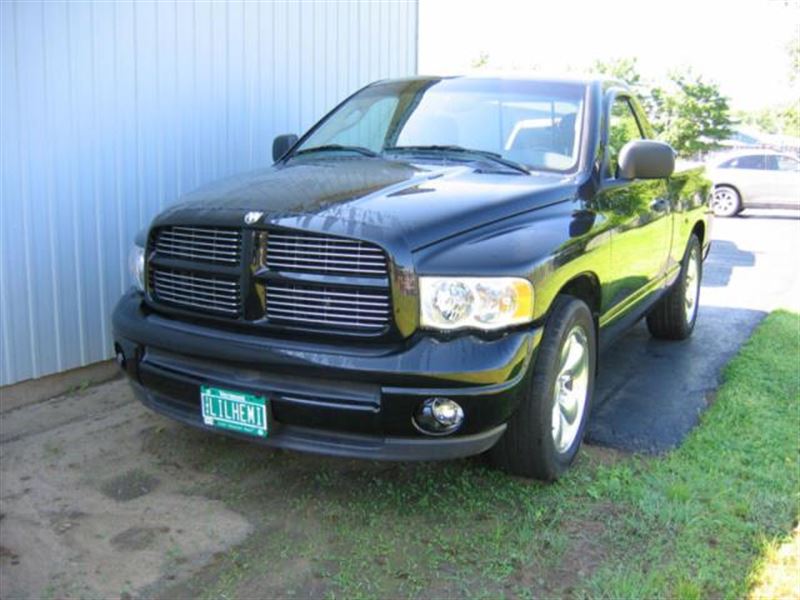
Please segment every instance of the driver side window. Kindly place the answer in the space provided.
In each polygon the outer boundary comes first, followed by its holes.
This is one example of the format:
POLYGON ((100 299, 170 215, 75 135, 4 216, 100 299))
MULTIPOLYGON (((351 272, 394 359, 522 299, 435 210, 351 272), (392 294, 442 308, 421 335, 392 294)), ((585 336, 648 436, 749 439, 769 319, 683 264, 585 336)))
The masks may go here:
POLYGON ((608 123, 608 134, 604 178, 609 179, 616 179, 618 171, 618 160, 620 151, 624 145, 630 141, 644 138, 632 108, 627 98, 618 95, 614 101, 610 113, 608 123))

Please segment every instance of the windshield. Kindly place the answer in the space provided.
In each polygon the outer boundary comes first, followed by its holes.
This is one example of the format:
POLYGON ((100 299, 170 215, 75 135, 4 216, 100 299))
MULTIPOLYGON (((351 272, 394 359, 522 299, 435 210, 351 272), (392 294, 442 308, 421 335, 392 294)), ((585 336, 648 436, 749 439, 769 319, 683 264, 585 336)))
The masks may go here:
POLYGON ((576 167, 578 159, 581 121, 585 88, 582 84, 571 83, 493 79, 465 79, 455 78, 393 81, 372 85, 356 94, 342 105, 305 139, 295 152, 311 153, 314 148, 343 151, 352 148, 364 154, 410 154, 443 153, 467 149, 495 155, 534 170, 570 171, 576 167))

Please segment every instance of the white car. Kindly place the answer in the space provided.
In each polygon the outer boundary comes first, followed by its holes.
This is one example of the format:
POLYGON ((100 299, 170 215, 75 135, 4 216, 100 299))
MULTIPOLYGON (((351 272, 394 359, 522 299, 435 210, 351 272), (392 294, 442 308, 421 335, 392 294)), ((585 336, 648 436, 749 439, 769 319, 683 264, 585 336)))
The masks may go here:
POLYGON ((747 208, 767 208, 800 209, 800 161, 793 156, 763 149, 756 149, 720 155, 708 164, 708 176, 714 184, 714 190, 711 207, 715 215, 723 217, 733 216, 747 208))

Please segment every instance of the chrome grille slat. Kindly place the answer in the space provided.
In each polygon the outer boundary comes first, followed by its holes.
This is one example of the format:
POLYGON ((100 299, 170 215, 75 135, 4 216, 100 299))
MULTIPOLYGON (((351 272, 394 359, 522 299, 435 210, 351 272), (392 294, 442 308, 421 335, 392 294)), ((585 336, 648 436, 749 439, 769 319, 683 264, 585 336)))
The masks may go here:
POLYGON ((239 250, 233 249, 220 248, 218 243, 195 240, 186 240, 173 238, 165 234, 161 235, 156 243, 156 246, 172 247, 175 246, 183 248, 212 253, 229 254, 235 255, 239 250))
POLYGON ((219 279, 215 277, 206 277, 187 272, 186 273, 170 270, 159 270, 155 272, 163 276, 168 276, 171 278, 186 281, 192 283, 198 282, 204 284, 210 284, 214 286, 219 286, 225 289, 237 288, 238 282, 230 280, 219 279))
MULTIPOLYGON (((352 313, 352 307, 344 306, 335 306, 321 304, 317 305, 306 305, 302 310, 320 310, 345 313, 345 315, 352 313)), ((276 301, 270 298, 270 309, 276 311, 284 311, 291 310, 294 314, 297 310, 295 302, 276 301)), ((358 306, 358 312, 367 315, 377 315, 382 316, 385 320, 386 308, 382 309, 368 308, 358 306)))
MULTIPOLYGON (((335 314, 326 309, 322 309, 314 311, 306 307, 302 308, 302 317, 317 317, 330 320, 332 322, 338 319, 348 322, 351 317, 349 314, 335 314)), ((298 313, 298 308, 277 308, 273 306, 269 309, 273 314, 284 315, 289 315, 293 318, 298 313)), ((370 321, 378 323, 386 323, 386 316, 379 316, 360 314, 358 318, 361 321, 370 321)))
POLYGON ((171 295, 180 297, 188 291, 195 295, 199 296, 213 303, 227 304, 232 306, 236 306, 238 298, 233 299, 229 296, 215 292, 208 292, 194 287, 190 288, 177 286, 166 284, 156 279, 154 285, 156 292, 160 295, 171 295))
MULTIPOLYGON (((361 252, 365 254, 371 254, 377 256, 382 256, 382 251, 377 248, 366 246, 360 243, 342 242, 333 240, 326 244, 310 243, 303 242, 302 247, 316 250, 333 248, 337 250, 346 251, 344 250, 361 252)), ((278 240, 271 236, 271 244, 283 248, 292 248, 298 245, 298 241, 286 241, 278 240)))
POLYGON ((154 243, 154 249, 160 256, 194 260, 204 262, 231 264, 235 264, 240 261, 242 240, 241 231, 236 229, 182 226, 169 226, 158 229, 155 234, 154 243))
POLYGON ((318 319, 302 317, 291 317, 289 320, 300 323, 311 323, 329 325, 338 326, 348 328, 365 328, 376 329, 374 324, 370 324, 348 321, 350 322, 337 322, 326 319, 318 319))
MULTIPOLYGON (((336 291, 329 288, 323 290, 319 289, 304 288, 290 285, 285 285, 272 283, 269 287, 270 291, 285 292, 295 294, 304 294, 330 296, 339 296, 349 298, 353 298, 354 292, 348 291, 344 292, 340 291, 336 291)), ((368 299, 387 300, 387 294, 377 294, 358 290, 357 293, 359 299, 368 299)))
POLYGON ((240 230, 236 229, 212 228, 206 227, 184 226, 173 226, 169 229, 179 232, 188 233, 209 234, 215 236, 222 236, 239 237, 241 234, 240 230))
POLYGON ((266 313, 269 320, 274 323, 304 326, 320 326, 378 332, 382 331, 389 325, 391 312, 388 289, 364 291, 345 287, 321 286, 306 284, 302 285, 268 282, 266 293, 266 313))
MULTIPOLYGON (((305 302, 312 303, 316 301, 331 306, 339 304, 346 306, 351 306, 351 301, 344 299, 340 299, 332 298, 328 300, 317 300, 316 298, 307 296, 283 294, 272 292, 270 296, 271 300, 276 303, 289 302, 293 303, 300 299, 305 302)), ((388 302, 382 302, 357 300, 357 305, 365 307, 373 307, 379 309, 384 309, 388 307, 388 302)))
MULTIPOLYGON (((324 253, 323 257, 329 257, 342 258, 352 260, 368 260, 382 265, 384 261, 383 256, 377 253, 370 256, 357 250, 345 252, 332 252, 328 251, 324 253)), ((306 256, 311 257, 315 260, 320 260, 320 252, 316 250, 296 249, 290 251, 295 255, 306 256)), ((284 253, 284 250, 276 250, 273 246, 273 252, 280 253, 284 253)))
POLYGON ((234 317, 240 314, 242 305, 239 285, 237 281, 210 275, 200 275, 187 271, 178 271, 171 269, 165 269, 151 263, 149 275, 151 292, 157 301, 180 306, 201 309, 205 311, 223 314, 234 317))
MULTIPOLYGON (((268 266, 275 267, 281 270, 300 270, 322 272, 340 272, 347 269, 335 268, 327 268, 324 264, 323 267, 318 266, 302 265, 282 263, 277 263, 273 261, 268 261, 268 266)), ((362 268, 358 270, 359 274, 383 274, 386 272, 382 270, 371 270, 362 268)))
POLYGON ((373 276, 388 277, 386 256, 382 249, 368 242, 301 232, 267 232, 266 267, 287 272, 295 271, 307 273, 312 272, 323 274, 332 273, 346 275, 375 277, 373 276))
POLYGON ((233 245, 238 243, 242 235, 238 234, 230 235, 226 233, 222 233, 215 235, 200 233, 191 234, 193 233, 175 231, 169 227, 165 227, 158 231, 159 238, 167 238, 180 241, 191 242, 197 241, 205 243, 211 243, 213 244, 220 243, 224 245, 233 245))
POLYGON ((317 241, 329 243, 347 243, 357 245, 366 243, 359 240, 353 240, 346 238, 323 236, 301 232, 293 232, 289 233, 273 232, 269 236, 280 240, 291 240, 293 241, 299 238, 310 241, 317 241))
POLYGON ((159 291, 159 296, 165 300, 182 304, 188 304, 194 306, 206 308, 212 308, 227 311, 236 312, 238 309, 238 305, 234 303, 210 300, 205 298, 197 298, 194 300, 188 300, 184 294, 159 291))
POLYGON ((159 253, 165 256, 182 257, 188 258, 193 260, 197 259, 215 262, 220 262, 224 261, 233 263, 238 261, 237 257, 233 256, 227 258, 217 253, 205 253, 194 251, 185 251, 181 249, 171 248, 164 248, 159 244, 156 248, 159 253))

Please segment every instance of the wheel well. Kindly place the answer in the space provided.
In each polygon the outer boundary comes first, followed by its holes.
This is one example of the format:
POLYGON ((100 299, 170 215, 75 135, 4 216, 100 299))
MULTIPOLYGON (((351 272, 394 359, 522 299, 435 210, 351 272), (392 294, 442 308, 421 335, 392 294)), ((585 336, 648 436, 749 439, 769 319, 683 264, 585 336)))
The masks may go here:
POLYGON ((694 226, 692 232, 694 234, 698 237, 700 244, 701 248, 703 247, 705 235, 705 225, 702 221, 698 221, 694 226))
POLYGON ((584 301, 589 307, 596 320, 599 317, 601 301, 601 291, 599 282, 595 275, 587 273, 577 276, 565 284, 558 293, 561 294, 567 294, 578 298, 584 301))
POLYGON ((717 188, 724 187, 729 188, 735 191, 741 200, 742 196, 742 195, 740 191, 736 186, 729 183, 717 183, 712 187, 716 190, 717 188))

